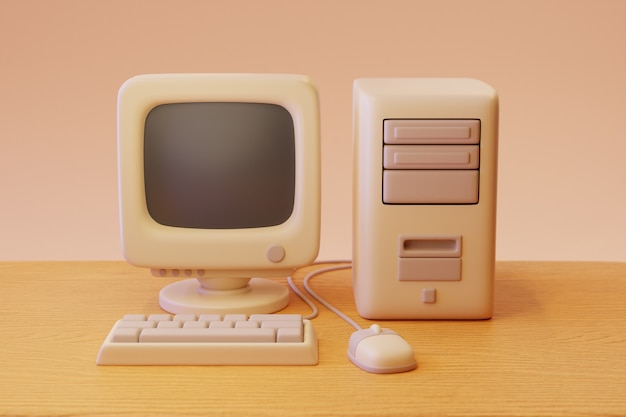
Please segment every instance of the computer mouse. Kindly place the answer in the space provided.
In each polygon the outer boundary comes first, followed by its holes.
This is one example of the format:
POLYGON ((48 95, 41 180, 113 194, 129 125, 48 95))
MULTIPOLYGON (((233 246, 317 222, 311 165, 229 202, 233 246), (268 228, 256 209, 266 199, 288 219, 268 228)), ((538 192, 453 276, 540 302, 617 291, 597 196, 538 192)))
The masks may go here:
POLYGON ((351 335, 348 350, 348 357, 355 365, 364 370, 371 373, 397 373, 410 371, 417 368, 417 364, 412 347, 398 334, 390 329, 382 328, 379 325, 375 324, 367 329, 358 330, 351 335))

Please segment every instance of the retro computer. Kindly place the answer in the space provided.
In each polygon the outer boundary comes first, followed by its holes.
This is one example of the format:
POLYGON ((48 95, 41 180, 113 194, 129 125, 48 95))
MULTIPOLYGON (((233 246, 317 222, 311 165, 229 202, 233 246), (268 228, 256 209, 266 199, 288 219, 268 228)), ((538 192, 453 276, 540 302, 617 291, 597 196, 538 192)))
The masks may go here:
MULTIPOLYGON (((159 299, 162 309, 173 314, 127 315, 116 323, 103 343, 96 363, 103 365, 313 365, 318 363, 317 337, 309 320, 317 315, 313 302, 311 315, 273 314, 288 305, 289 289, 267 277, 288 276, 297 268, 311 264, 318 254, 320 218, 320 148, 317 92, 307 77, 291 75, 231 74, 171 74, 135 76, 120 88, 118 103, 118 145, 121 227, 124 255, 131 264, 151 268, 154 275, 181 278, 162 289, 159 299)), ((406 372, 418 367, 412 348, 399 334, 375 324, 365 329, 317 295, 306 283, 317 274, 353 266, 353 286, 356 308, 362 317, 372 319, 489 319, 493 306, 493 285, 497 143, 497 95, 490 86, 472 79, 359 79, 354 83, 354 154, 355 158, 353 260, 309 273, 302 282, 308 293, 356 329, 350 338, 347 356, 358 367, 372 373, 406 372)), ((288 277, 288 282, 295 293, 306 299, 288 277)))

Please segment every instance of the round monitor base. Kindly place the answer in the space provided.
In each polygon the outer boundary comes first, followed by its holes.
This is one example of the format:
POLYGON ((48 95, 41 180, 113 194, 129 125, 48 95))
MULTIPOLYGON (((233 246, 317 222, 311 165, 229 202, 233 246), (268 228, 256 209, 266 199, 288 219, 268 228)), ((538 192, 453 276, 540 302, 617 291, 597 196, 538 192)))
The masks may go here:
POLYGON ((201 288, 199 281, 194 278, 181 281, 170 284, 162 289, 159 296, 160 307, 171 314, 197 314, 230 313, 263 314, 276 312, 286 307, 289 302, 289 291, 284 285, 267 279, 257 278, 252 278, 249 283, 249 291, 236 290, 231 292, 227 290, 210 292, 198 290, 201 288))

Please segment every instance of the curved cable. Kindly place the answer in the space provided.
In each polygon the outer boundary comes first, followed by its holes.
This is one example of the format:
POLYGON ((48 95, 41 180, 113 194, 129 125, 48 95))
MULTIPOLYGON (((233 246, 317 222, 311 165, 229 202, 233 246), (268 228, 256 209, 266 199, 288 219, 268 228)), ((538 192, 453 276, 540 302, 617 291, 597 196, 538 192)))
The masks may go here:
MULTIPOLYGON (((338 270, 342 270, 351 268, 351 262, 339 260, 337 261, 322 261, 316 262, 312 265, 327 264, 347 264, 345 265, 338 265, 322 268, 308 273, 303 280, 303 285, 307 293, 325 307, 357 330, 361 330, 363 328, 347 315, 335 307, 314 291, 309 284, 310 279, 322 274, 338 270)), ((319 313, 319 310, 311 300, 294 285, 291 275, 287 279, 290 288, 309 305, 313 311, 309 316, 303 317, 306 319, 311 319, 317 317, 319 313)))
POLYGON ((302 317, 305 319, 312 319, 318 316, 319 310, 312 300, 308 297, 296 287, 294 282, 292 276, 287 276, 287 282, 292 291, 302 299, 311 309, 312 313, 307 316, 302 317))

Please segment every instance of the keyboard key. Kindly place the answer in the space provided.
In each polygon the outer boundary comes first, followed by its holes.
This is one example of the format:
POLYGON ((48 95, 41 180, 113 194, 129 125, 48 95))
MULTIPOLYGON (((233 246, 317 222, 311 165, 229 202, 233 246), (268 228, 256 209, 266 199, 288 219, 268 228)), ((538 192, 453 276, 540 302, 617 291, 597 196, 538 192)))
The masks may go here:
POLYGON ((137 343, 141 328, 130 328, 118 327, 112 334, 112 341, 118 343, 137 343))
POLYGON ((293 327, 291 328, 281 328, 277 329, 277 342, 288 343, 294 343, 301 342, 303 337, 302 327, 293 327))
POLYGON ((167 314, 150 314, 147 320, 150 321, 154 321, 158 322, 165 321, 171 321, 171 315, 167 314))

